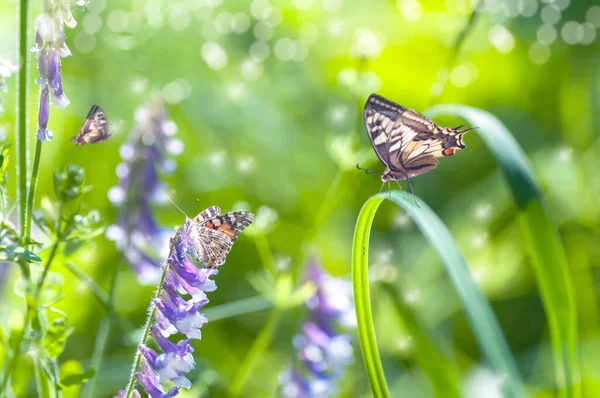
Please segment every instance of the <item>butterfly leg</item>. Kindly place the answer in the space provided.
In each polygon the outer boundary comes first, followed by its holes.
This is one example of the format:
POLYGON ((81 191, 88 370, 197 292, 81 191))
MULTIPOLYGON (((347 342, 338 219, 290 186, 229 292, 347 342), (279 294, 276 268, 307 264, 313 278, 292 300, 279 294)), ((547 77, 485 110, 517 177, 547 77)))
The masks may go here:
POLYGON ((420 208, 420 207, 416 201, 416 197, 414 193, 414 191, 410 178, 407 178, 408 183, 411 190, 411 192, 413 196, 414 204, 415 202, 416 206, 420 208))
POLYGON ((403 195, 403 199, 405 196, 404 191, 401 185, 398 180, 394 180, 401 191, 403 195))
POLYGON ((381 193, 381 190, 382 192, 384 185, 385 187, 385 182, 383 182, 380 188, 379 193, 381 193))

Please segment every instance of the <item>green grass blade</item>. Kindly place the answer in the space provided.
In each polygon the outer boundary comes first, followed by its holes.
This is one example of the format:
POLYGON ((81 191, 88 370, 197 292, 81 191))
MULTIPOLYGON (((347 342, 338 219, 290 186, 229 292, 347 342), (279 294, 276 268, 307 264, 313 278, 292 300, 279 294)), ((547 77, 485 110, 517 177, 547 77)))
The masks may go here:
POLYGON ((450 114, 458 116, 468 121, 471 125, 480 127, 477 131, 499 164, 506 176, 516 204, 519 210, 519 222, 526 247, 529 253, 549 325, 557 383, 561 397, 578 398, 582 397, 580 369, 577 344, 577 319, 575 298, 566 256, 556 226, 552 220, 545 200, 535 178, 528 160, 520 146, 502 122, 490 113, 479 109, 462 105, 437 105, 427 111, 428 116, 434 117, 443 114, 450 114))
POLYGON ((414 356, 417 363, 425 373, 430 382, 436 397, 451 398, 460 398, 459 375, 457 369, 445 355, 439 350, 434 341, 426 330, 420 326, 418 318, 411 307, 404 301, 396 286, 390 283, 385 283, 384 288, 388 293, 393 301, 395 309, 400 321, 407 331, 414 347, 414 356))
POLYGON ((370 231, 375 214, 380 204, 387 198, 405 210, 440 256, 448 274, 464 306, 465 311, 481 350, 489 365, 497 375, 506 375, 505 391, 512 397, 521 397, 525 396, 516 366, 498 323, 488 302, 474 281, 464 258, 452 236, 443 223, 425 203, 419 200, 419 208, 414 204, 411 196, 394 191, 373 196, 364 204, 358 218, 353 241, 352 275, 360 345, 373 393, 375 397, 390 397, 376 342, 370 303, 368 279, 368 252, 370 231))

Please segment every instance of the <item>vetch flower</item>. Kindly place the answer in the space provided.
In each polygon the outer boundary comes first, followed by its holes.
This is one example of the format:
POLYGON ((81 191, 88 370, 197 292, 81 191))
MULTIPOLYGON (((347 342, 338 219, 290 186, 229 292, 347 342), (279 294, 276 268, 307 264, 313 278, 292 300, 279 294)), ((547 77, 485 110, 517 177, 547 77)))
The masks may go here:
POLYGON ((283 396, 289 398, 298 398, 327 397, 334 396, 337 392, 336 382, 343 376, 346 369, 353 361, 353 352, 350 335, 340 333, 341 329, 355 328, 356 324, 352 296, 352 291, 350 282, 330 276, 313 260, 309 265, 306 272, 306 280, 314 283, 317 288, 315 293, 306 301, 310 314, 310 319, 304 323, 301 334, 295 336, 293 343, 297 351, 298 364, 280 374, 280 381, 283 396))
POLYGON ((49 116, 49 90, 47 82, 42 89, 40 95, 40 100, 38 116, 38 128, 36 136, 41 141, 52 140, 53 135, 49 129, 47 129, 48 122, 49 116))
MULTIPOLYGON (((176 232, 175 237, 170 240, 170 252, 166 261, 162 264, 159 289, 150 305, 149 317, 145 326, 143 336, 150 336, 149 340, 142 339, 136 353, 133 374, 125 391, 133 392, 136 379, 148 395, 153 398, 173 397, 178 394, 180 388, 191 389, 191 383, 185 375, 194 369, 195 362, 192 354, 194 350, 191 344, 192 340, 201 338, 200 328, 208 321, 199 311, 209 302, 206 293, 216 290, 215 282, 209 278, 218 273, 217 269, 198 267, 187 255, 195 250, 188 235, 191 230, 188 226, 190 221, 186 219, 186 224, 176 232), (166 386, 172 386, 168 391, 166 386), (149 347, 152 343, 155 347, 149 347)), ((119 392, 118 397, 131 397, 133 393, 119 392)))
POLYGON ((137 110, 135 114, 136 123, 129 135, 128 141, 122 146, 120 151, 123 161, 117 168, 119 185, 109 189, 109 198, 113 204, 120 207, 118 222, 107 229, 107 237, 116 242, 119 249, 123 251, 129 263, 138 276, 139 281, 144 284, 156 284, 161 270, 159 258, 164 258, 168 252, 167 237, 172 234, 172 229, 158 226, 152 211, 152 204, 163 202, 166 198, 167 188, 160 177, 173 171, 175 162, 168 155, 174 155, 181 152, 181 141, 172 137, 176 131, 176 125, 166 117, 164 103, 159 100, 154 100, 146 106, 137 110))
POLYGON ((37 138, 41 141, 50 141, 53 137, 47 127, 49 116, 49 94, 51 94, 54 105, 60 108, 64 108, 70 104, 63 90, 60 70, 61 64, 60 57, 68 57, 71 53, 65 42, 64 25, 74 28, 76 23, 71 13, 69 1, 55 0, 44 0, 44 13, 38 17, 36 33, 36 46, 31 50, 38 54, 38 67, 40 76, 35 82, 41 85, 40 94, 40 110, 39 121, 44 123, 38 123, 37 138), (41 115, 42 110, 45 114, 41 115))

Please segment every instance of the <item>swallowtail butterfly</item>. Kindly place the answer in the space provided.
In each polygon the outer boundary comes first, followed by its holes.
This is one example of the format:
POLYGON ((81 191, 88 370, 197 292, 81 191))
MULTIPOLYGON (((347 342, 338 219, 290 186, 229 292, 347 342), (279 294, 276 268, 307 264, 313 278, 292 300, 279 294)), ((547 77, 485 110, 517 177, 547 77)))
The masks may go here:
POLYGON ((410 178, 423 174, 435 168, 438 164, 437 158, 450 156, 454 155, 457 150, 466 148, 462 136, 475 128, 462 129, 465 124, 454 128, 440 127, 426 117, 411 109, 406 108, 376 94, 370 94, 364 109, 364 119, 368 135, 375 152, 386 168, 380 177, 383 183, 392 181, 407 180, 411 188, 410 178))

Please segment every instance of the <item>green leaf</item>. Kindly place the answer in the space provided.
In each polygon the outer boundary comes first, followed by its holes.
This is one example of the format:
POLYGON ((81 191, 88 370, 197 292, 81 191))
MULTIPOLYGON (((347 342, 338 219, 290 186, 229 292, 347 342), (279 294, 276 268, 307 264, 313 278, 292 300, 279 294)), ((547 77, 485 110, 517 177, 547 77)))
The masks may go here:
POLYGON ((43 345, 47 355, 50 359, 58 358, 64 350, 68 338, 74 329, 66 324, 66 318, 57 318, 50 324, 46 333, 43 339, 43 345))
POLYGON ((463 304, 465 311, 483 355, 494 372, 499 375, 507 375, 505 389, 510 397, 525 397, 519 374, 508 346, 490 305, 474 281, 464 258, 452 236, 438 216, 422 201, 418 200, 420 208, 413 204, 413 197, 405 197, 396 191, 376 195, 367 200, 360 212, 355 229, 352 252, 352 273, 354 296, 358 325, 358 332, 363 358, 371 385, 373 394, 377 398, 390 396, 376 342, 370 299, 368 271, 368 255, 370 231, 375 214, 383 200, 388 199, 404 209, 412 219, 439 255, 454 286, 463 304))
POLYGON ((11 143, 7 143, 1 146, 0 147, 0 186, 4 186, 5 180, 6 171, 9 164, 9 149, 12 144, 11 143))
POLYGON ((233 317, 238 317, 247 314, 271 308, 273 308, 273 302, 262 296, 255 296, 212 307, 208 307, 202 312, 210 322, 233 317))
POLYGON ((578 355, 576 305, 567 260, 557 228, 550 215, 548 207, 534 176, 530 163, 519 144, 499 119, 487 112, 476 108, 460 105, 437 105, 425 112, 432 117, 443 114, 450 114, 458 116, 468 121, 471 125, 480 127, 477 131, 497 161, 505 175, 519 211, 519 223, 524 239, 524 245, 529 253, 548 321, 552 345, 557 384, 561 397, 573 397, 577 398, 582 397, 580 367, 578 355))
POLYGON ((81 384, 85 383, 90 379, 95 376, 97 370, 90 368, 82 373, 74 374, 67 376, 60 380, 60 384, 62 387, 66 387, 77 384, 81 384))
POLYGON ((6 249, 18 257, 24 259, 29 262, 39 263, 42 261, 41 258, 34 253, 25 249, 22 247, 14 245, 10 245, 6 247, 6 249))
POLYGON ((460 398, 459 379, 458 371, 447 357, 439 350, 430 334, 421 327, 417 316, 412 309, 401 297, 400 293, 392 283, 385 283, 384 287, 388 292, 393 301, 396 312, 402 324, 410 335, 414 348, 414 352, 415 360, 425 372, 433 388, 436 397, 454 398, 460 398))

